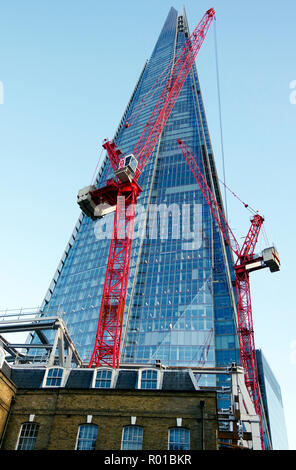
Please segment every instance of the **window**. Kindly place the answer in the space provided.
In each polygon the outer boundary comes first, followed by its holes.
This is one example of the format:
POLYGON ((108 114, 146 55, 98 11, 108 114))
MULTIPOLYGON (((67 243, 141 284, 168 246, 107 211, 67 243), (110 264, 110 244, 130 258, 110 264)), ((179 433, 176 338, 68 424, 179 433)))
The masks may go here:
POLYGON ((96 371, 94 387, 97 388, 111 388, 112 376, 112 372, 114 372, 110 369, 102 369, 96 371))
POLYGON ((63 369, 61 368, 52 368, 48 370, 45 385, 47 387, 58 387, 62 385, 63 369))
POLYGON ((169 441, 168 450, 190 450, 190 430, 179 427, 176 427, 178 428, 173 428, 169 429, 169 441))
POLYGON ((142 450, 143 434, 143 428, 138 426, 125 426, 123 429, 122 441, 121 450, 142 450))
POLYGON ((16 450, 34 450, 38 432, 39 426, 39 424, 31 422, 27 422, 29 423, 23 423, 21 429, 18 441, 16 450))
POLYGON ((141 370, 140 388, 143 389, 157 389, 158 381, 158 372, 154 370, 143 370, 142 372, 141 370))
POLYGON ((1 347, 0 350, 0 368, 2 367, 5 359, 5 353, 3 349, 1 347))
POLYGON ((85 425, 80 425, 79 427, 76 446, 76 450, 95 450, 96 443, 98 431, 98 427, 96 425, 88 424, 83 424, 85 425))

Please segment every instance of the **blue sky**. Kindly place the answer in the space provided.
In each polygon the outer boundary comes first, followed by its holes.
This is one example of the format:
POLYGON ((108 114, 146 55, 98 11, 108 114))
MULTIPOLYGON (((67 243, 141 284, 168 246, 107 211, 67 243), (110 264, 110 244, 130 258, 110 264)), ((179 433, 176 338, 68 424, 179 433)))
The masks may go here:
MULTIPOLYGON (((226 173, 226 182, 241 198, 260 211, 266 218, 265 227, 270 244, 275 243, 280 253, 282 265, 281 273, 271 274, 267 269, 253 274, 251 280, 256 346, 261 348, 281 385, 291 450, 296 448, 295 422, 296 344, 293 248, 295 244, 295 138, 296 104, 292 104, 290 84, 296 79, 295 60, 295 2, 215 0, 216 2, 185 0, 118 1, 83 0, 15 1, 1 4, 0 27, 0 81, 3 85, 4 100, 0 107, 0 194, 2 205, 0 240, 0 308, 33 307, 41 303, 79 214, 76 198, 77 190, 90 183, 101 149, 102 139, 113 136, 146 59, 150 55, 171 5, 180 11, 184 3, 191 31, 209 7, 215 7, 217 14, 217 30, 226 173)), ((222 178, 222 169, 213 29, 211 28, 197 61, 203 95, 218 171, 222 178)), ((249 228, 249 213, 229 194, 227 198, 230 223, 239 241, 249 228)), ((267 246, 262 238, 259 248, 267 246)))

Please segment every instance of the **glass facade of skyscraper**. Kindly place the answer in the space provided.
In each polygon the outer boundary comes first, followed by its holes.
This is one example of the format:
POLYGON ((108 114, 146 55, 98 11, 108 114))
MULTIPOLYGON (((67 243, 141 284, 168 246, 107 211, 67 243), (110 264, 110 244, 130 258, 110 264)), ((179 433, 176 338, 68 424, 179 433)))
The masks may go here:
POLYGON ((285 419, 281 391, 280 387, 266 359, 261 350, 256 351, 258 369, 259 381, 263 404, 272 447, 273 450, 288 450, 288 442, 285 419))
MULTIPOLYGON (((238 345, 235 325, 235 296, 233 288, 234 274, 231 261, 231 254, 227 250, 217 225, 177 143, 177 138, 181 138, 201 160, 200 166, 219 203, 223 207, 197 71, 194 65, 185 83, 159 140, 138 182, 143 190, 139 197, 130 269, 121 352, 121 363, 153 363, 159 358, 163 364, 181 366, 220 366, 239 361, 238 345)), ((113 213, 96 222, 81 214, 42 307, 44 314, 61 312, 82 359, 89 362, 94 345, 107 262, 113 213)), ((188 27, 185 13, 179 15, 173 7, 169 13, 151 56, 145 65, 114 138, 118 147, 127 154, 132 152, 156 103, 165 83, 164 77, 181 50, 188 36, 188 27), (136 116, 143 103, 142 111, 130 127, 123 126, 131 115, 136 116), (152 93, 151 88, 158 78, 157 84, 152 93)), ((97 187, 102 187, 113 174, 110 164, 105 156, 96 180, 97 187)), ((220 396, 222 407, 229 406, 227 395, 220 396)), ((218 385, 227 385, 227 376, 221 378, 218 385)))

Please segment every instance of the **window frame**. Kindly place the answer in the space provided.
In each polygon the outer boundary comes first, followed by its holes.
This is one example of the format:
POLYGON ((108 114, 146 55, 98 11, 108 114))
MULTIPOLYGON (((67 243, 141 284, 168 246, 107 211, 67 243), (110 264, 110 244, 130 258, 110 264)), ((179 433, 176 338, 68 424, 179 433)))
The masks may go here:
MULTIPOLYGON (((101 389, 106 390, 110 389, 114 387, 115 379, 115 370, 109 367, 99 367, 94 370, 92 381, 92 388, 97 389, 101 389), (107 371, 111 372, 111 378, 110 387, 97 387, 96 384, 98 372, 100 372, 101 371, 107 371)), ((105 379, 100 379, 103 380, 107 380, 105 379)))
MULTIPOLYGON (((144 429, 143 426, 133 425, 129 424, 131 425, 127 425, 123 426, 122 431, 121 443, 120 450, 142 450, 143 448, 144 429), (123 443, 128 441, 124 441, 124 433, 126 428, 135 430, 136 429, 141 429, 142 432, 141 437, 141 449, 127 449, 123 448, 123 443)), ((134 441, 129 441, 131 442, 133 442, 134 441)))
MULTIPOLYGON (((45 372, 43 382, 43 388, 60 388, 64 386, 65 384, 66 373, 65 375, 66 370, 63 367, 59 366, 50 366, 52 367, 48 367, 45 372), (50 371, 54 369, 58 369, 62 370, 62 376, 60 377, 55 377, 61 379, 61 381, 59 385, 47 385, 48 376, 50 371)), ((54 379, 54 377, 49 377, 52 379, 54 379)))
POLYGON ((162 375, 160 371, 153 368, 145 368, 138 371, 138 383, 137 388, 141 390, 156 390, 160 389, 161 381, 161 377, 162 375), (157 377, 156 384, 156 388, 150 387, 152 388, 142 387, 142 378, 143 372, 147 372, 149 371, 154 372, 158 375, 155 376, 157 377))
MULTIPOLYGON (((78 425, 78 429, 77 433, 75 446, 75 450, 83 450, 81 451, 95 450, 98 436, 98 425, 91 423, 85 423, 85 422, 78 425), (94 449, 78 449, 79 437, 81 427, 85 427, 83 428, 89 427, 96 428, 97 433, 96 434, 96 438, 94 444, 94 449)), ((83 440, 86 441, 86 440, 87 439, 83 440)))
POLYGON ((15 450, 19 450, 23 451, 28 450, 34 450, 36 445, 38 435, 40 427, 40 425, 38 422, 30 421, 26 421, 21 424, 19 432, 18 437, 16 444, 15 450), (21 437, 24 426, 28 426, 28 425, 33 427, 34 426, 36 430, 36 435, 30 438, 25 436, 23 438, 22 435, 21 437), (22 438, 25 442, 26 439, 34 439, 34 447, 29 449, 19 448, 20 441, 22 438))
POLYGON ((182 426, 173 426, 168 429, 168 450, 190 450, 191 446, 191 430, 189 428, 182 426), (177 430, 175 429, 180 430, 187 431, 189 435, 189 448, 187 449, 170 449, 170 432, 173 430, 177 430))

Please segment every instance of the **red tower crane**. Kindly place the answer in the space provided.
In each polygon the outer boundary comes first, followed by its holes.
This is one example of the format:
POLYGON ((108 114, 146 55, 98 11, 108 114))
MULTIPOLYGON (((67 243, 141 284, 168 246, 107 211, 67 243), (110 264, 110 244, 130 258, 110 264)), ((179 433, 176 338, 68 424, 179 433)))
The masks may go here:
POLYGON ((94 220, 100 218, 109 212, 115 210, 112 239, 110 245, 106 274, 94 348, 89 367, 104 365, 119 368, 119 358, 123 319, 126 299, 133 233, 137 199, 141 191, 138 180, 152 153, 169 116, 208 32, 209 27, 215 16, 215 9, 210 9, 205 14, 186 42, 180 56, 173 66, 169 77, 146 125, 132 153, 124 157, 122 153, 115 143, 105 140, 103 146, 106 150, 116 178, 108 180, 106 186, 98 189, 93 186, 89 186, 79 191, 77 201, 83 212, 94 220))
POLYGON ((264 219, 262 216, 256 213, 251 220, 251 225, 241 249, 224 215, 196 161, 196 157, 182 140, 178 138, 178 143, 187 162, 223 235, 226 243, 237 257, 234 267, 236 279, 237 315, 237 327, 241 360, 241 364, 245 371, 245 382, 257 414, 260 418, 261 442, 263 450, 264 446, 262 416, 255 347, 249 275, 251 271, 269 267, 272 272, 278 271, 280 267, 280 263, 277 251, 273 247, 263 250, 262 256, 255 255, 255 249, 264 219))

